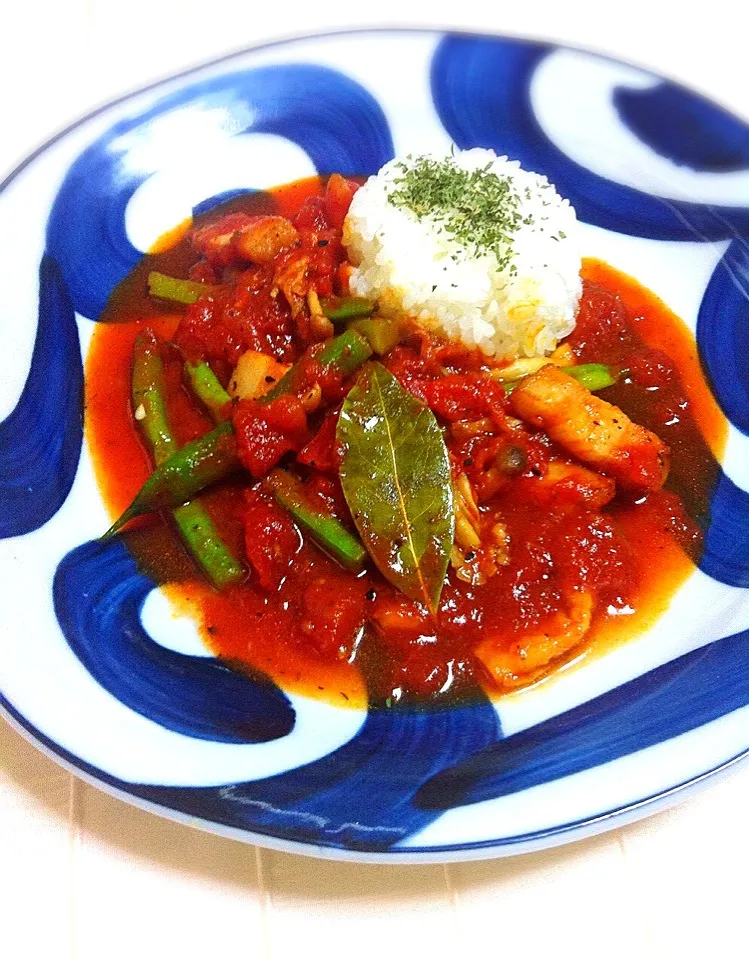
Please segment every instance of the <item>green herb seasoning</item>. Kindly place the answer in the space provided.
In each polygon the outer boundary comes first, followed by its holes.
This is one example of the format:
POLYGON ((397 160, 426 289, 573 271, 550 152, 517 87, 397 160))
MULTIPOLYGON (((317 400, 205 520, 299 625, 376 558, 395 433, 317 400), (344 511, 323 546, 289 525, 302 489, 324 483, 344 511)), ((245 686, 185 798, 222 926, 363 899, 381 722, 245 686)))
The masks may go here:
POLYGON ((512 254, 512 234, 523 221, 519 210, 520 200, 510 177, 499 175, 491 171, 491 165, 471 171, 460 169, 452 157, 438 160, 423 156, 395 165, 402 175, 395 178, 388 199, 393 206, 407 208, 419 218, 430 218, 474 255, 494 254, 501 270, 509 264, 512 254))

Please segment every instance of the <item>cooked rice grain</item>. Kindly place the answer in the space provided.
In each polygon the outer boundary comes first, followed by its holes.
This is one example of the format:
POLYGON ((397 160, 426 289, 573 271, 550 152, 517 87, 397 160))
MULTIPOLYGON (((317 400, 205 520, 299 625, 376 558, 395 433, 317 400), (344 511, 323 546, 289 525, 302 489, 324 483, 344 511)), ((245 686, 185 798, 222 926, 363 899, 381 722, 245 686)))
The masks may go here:
POLYGON ((519 223, 511 234, 509 262, 502 269, 495 251, 478 253, 456 239, 437 218, 418 218, 410 209, 394 205, 388 199, 406 167, 418 163, 420 158, 391 161, 355 194, 344 228, 344 242, 355 268, 351 281, 351 293, 378 300, 381 312, 409 315, 430 329, 461 340, 499 358, 545 356, 574 328, 576 311, 581 293, 580 258, 576 241, 577 222, 574 210, 544 177, 522 170, 518 162, 496 156, 492 151, 478 148, 454 154, 450 161, 463 170, 486 170, 511 180, 517 197, 519 223))

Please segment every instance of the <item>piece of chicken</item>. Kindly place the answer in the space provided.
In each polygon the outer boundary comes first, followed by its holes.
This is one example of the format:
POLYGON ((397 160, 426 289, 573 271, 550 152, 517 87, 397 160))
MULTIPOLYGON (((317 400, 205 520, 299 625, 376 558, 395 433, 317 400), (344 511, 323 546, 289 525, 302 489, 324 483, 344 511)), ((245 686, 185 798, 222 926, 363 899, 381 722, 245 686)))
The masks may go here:
POLYGON ((541 677, 557 659, 568 654, 581 643, 590 628, 595 602, 593 593, 588 591, 570 593, 563 608, 552 615, 539 627, 515 638, 508 644, 505 637, 489 637, 476 648, 477 655, 502 690, 509 690, 520 687, 541 677))
POLYGON ((615 479, 624 487, 636 490, 651 490, 660 488, 666 479, 669 463, 669 449, 654 433, 634 423, 617 407, 596 396, 557 366, 548 365, 521 381, 510 396, 510 405, 517 416, 527 422, 543 429, 549 437, 578 459, 615 479))
POLYGON ((309 273, 309 257, 301 251, 286 258, 281 267, 276 269, 274 276, 274 286, 281 290, 291 309, 292 317, 296 318, 305 311, 307 304, 307 295, 310 288, 309 273))
POLYGON ((214 266, 225 266, 246 262, 269 265, 282 252, 296 246, 300 236, 291 221, 281 216, 269 215, 252 215, 237 213, 226 215, 214 223, 192 231, 191 238, 192 245, 214 266))
POLYGON ((552 459, 548 464, 545 473, 539 477, 523 477, 515 481, 517 489, 520 484, 527 497, 538 505, 547 509, 553 507, 580 507, 591 510, 599 510, 613 499, 617 490, 614 479, 580 465, 552 459))

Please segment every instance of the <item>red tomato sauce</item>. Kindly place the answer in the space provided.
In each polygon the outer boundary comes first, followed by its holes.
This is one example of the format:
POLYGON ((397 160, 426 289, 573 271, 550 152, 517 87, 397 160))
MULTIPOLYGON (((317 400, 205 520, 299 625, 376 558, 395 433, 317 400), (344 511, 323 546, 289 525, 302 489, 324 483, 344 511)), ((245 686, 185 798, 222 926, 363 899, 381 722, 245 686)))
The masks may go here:
MULTIPOLYGON (((584 290, 576 329, 567 341, 580 362, 610 363, 625 370, 618 383, 599 394, 669 444, 673 458, 666 488, 637 498, 619 497, 600 509, 580 508, 578 489, 558 490, 546 504, 535 482, 558 452, 545 437, 525 431, 521 475, 509 479, 492 465, 507 457, 507 443, 496 435, 461 435, 464 420, 491 419, 494 400, 476 385, 483 358, 475 351, 416 338, 393 350, 384 362, 409 390, 429 404, 448 429, 450 454, 476 488, 482 507, 500 510, 510 557, 486 582, 469 585, 451 574, 443 592, 436 623, 373 569, 354 577, 304 539, 286 517, 256 499, 248 474, 221 484, 202 497, 230 548, 248 558, 267 544, 280 543, 294 561, 264 585, 254 576, 220 594, 201 580, 168 523, 158 516, 140 519, 123 536, 140 567, 165 587, 177 610, 196 618, 208 647, 228 662, 265 671, 286 689, 360 707, 371 698, 392 702, 402 697, 467 696, 479 686, 494 697, 510 689, 489 672, 477 651, 488 640, 515 650, 530 630, 542 636, 582 594, 597 597, 590 630, 560 656, 527 675, 519 686, 546 678, 564 663, 605 650, 650 626, 694 567, 727 428, 702 376, 694 340, 679 319, 650 291, 608 265, 590 259, 583 267, 584 290), (434 373, 448 362, 454 373, 443 382, 434 373), (376 642, 363 627, 375 624, 376 642)), ((180 277, 195 269, 196 254, 184 236, 190 225, 185 223, 160 242, 116 292, 95 331, 87 362, 86 432, 102 494, 113 517, 123 512, 153 468, 133 420, 130 380, 133 340, 147 327, 166 341, 173 337, 181 317, 158 314, 145 286, 151 269, 180 277)), ((174 347, 164 351, 170 421, 181 445, 209 430, 212 424, 182 382, 182 358, 174 347)), ((269 192, 238 198, 199 219, 204 224, 227 212, 294 214, 306 199, 319 193, 322 183, 315 178, 269 192)), ((300 459, 312 473, 310 489, 335 512, 340 508, 340 489, 322 462, 331 455, 334 418, 328 415, 314 443, 300 459)), ((275 350, 294 359, 299 354, 291 338, 275 350)))

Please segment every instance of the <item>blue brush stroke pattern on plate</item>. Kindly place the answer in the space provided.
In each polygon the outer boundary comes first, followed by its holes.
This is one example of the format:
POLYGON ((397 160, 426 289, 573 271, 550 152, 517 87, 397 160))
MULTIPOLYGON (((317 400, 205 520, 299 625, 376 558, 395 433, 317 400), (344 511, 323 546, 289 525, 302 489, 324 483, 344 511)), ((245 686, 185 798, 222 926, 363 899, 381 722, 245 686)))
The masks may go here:
POLYGON ((189 656, 158 646, 143 628, 139 617, 146 597, 156 584, 139 572, 119 536, 109 540, 88 542, 74 549, 62 560, 55 575, 53 589, 56 615, 68 644, 93 677, 120 702, 158 724, 186 736, 226 743, 261 743, 287 736, 294 727, 295 713, 286 695, 266 676, 240 673, 210 657, 189 656))
POLYGON ((365 852, 385 852, 431 823, 440 813, 414 805, 413 799, 422 784, 443 769, 449 768, 501 735, 496 713, 488 702, 438 713, 405 710, 370 712, 361 730, 349 743, 321 759, 285 773, 252 782, 229 783, 213 787, 165 787, 127 782, 73 755, 32 725, 0 694, 0 706, 45 747, 83 773, 131 797, 139 798, 169 811, 243 831, 309 845, 365 852))
POLYGON ((193 217, 197 217, 210 211, 220 205, 238 197, 246 195, 253 192, 245 189, 228 190, 205 199, 194 206, 192 211, 193 217))
POLYGON ((749 170, 749 127, 719 107, 672 83, 664 81, 651 89, 639 90, 622 87, 614 91, 613 102, 621 118, 634 134, 654 151, 675 163, 697 171, 724 173, 749 170))
POLYGON ((158 119, 185 109, 226 112, 233 136, 261 133, 280 135, 306 151, 317 171, 370 175, 393 157, 393 144, 387 120, 377 100, 357 82, 336 70, 311 64, 264 67, 225 75, 189 85, 161 99, 138 114, 116 124, 81 153, 70 168, 56 198, 47 226, 48 250, 59 262, 77 312, 91 319, 98 319, 113 288, 134 268, 141 255, 127 237, 125 213, 133 194, 156 170, 146 169, 138 159, 138 148, 158 119))
POLYGON ((16 407, 0 426, 0 538, 21 536, 41 527, 57 512, 67 498, 77 471, 83 436, 83 370, 78 332, 70 297, 55 260, 45 254, 39 268, 38 326, 28 377, 16 407))
POLYGON ((744 239, 736 239, 728 247, 712 274, 699 308, 696 333, 698 346, 714 392, 723 411, 737 429, 749 436, 749 314, 749 247, 744 239))
MULTIPOLYGON (((728 247, 713 271, 699 307, 696 332, 697 343, 702 361, 721 409, 735 428, 749 436, 749 279, 749 249, 745 240, 736 238, 728 247)), ((749 494, 722 473, 710 504, 710 521, 699 566, 706 574, 719 581, 736 587, 749 588, 749 494)))
MULTIPOLYGON (((749 277, 749 249, 745 240, 739 238, 730 244, 716 266, 705 290, 697 317, 697 346, 713 390, 723 412, 736 429, 749 435, 749 277)), ((699 568, 714 579, 735 587, 749 588, 749 494, 722 473, 710 505, 710 521, 699 568)))
POLYGON ((721 474, 710 504, 710 522, 705 536, 702 554, 699 561, 699 568, 716 581, 740 588, 749 588, 749 494, 731 481, 725 474, 721 474))
POLYGON ((312 764, 261 781, 201 789, 136 786, 134 791, 144 799, 228 826, 304 843, 362 851, 384 851, 427 826, 438 813, 414 805, 411 799, 425 781, 501 737, 497 714, 487 699, 474 705, 427 712, 404 709, 370 711, 361 731, 348 744, 312 764))
MULTIPOLYGON (((571 160, 546 136, 533 111, 530 92, 534 73, 545 57, 559 48, 544 43, 527 43, 498 38, 466 36, 444 38, 432 63, 431 82, 434 101, 442 122, 459 148, 489 147, 520 161, 525 168, 546 175, 575 208, 580 220, 603 228, 635 236, 660 240, 717 240, 735 236, 736 232, 749 233, 749 207, 720 207, 665 199, 607 179, 571 160)), ((674 123, 668 149, 671 156, 693 152, 694 132, 689 126, 674 123)), ((699 117, 706 135, 720 122, 719 109, 703 100, 699 117)), ((749 128, 735 120, 736 126, 746 139, 749 128)), ((637 114, 643 120, 643 91, 637 114)), ((721 138, 721 150, 728 149, 726 134, 721 138)), ((657 86, 649 95, 659 97, 657 86)), ((634 111, 629 104, 629 120, 634 111)), ((667 149, 661 139, 660 150, 667 149)))
POLYGON ((446 809, 505 796, 596 767, 678 736, 749 705, 749 631, 744 631, 678 658, 572 710, 498 742, 461 765, 443 772, 424 785, 415 802, 427 809, 446 809))

